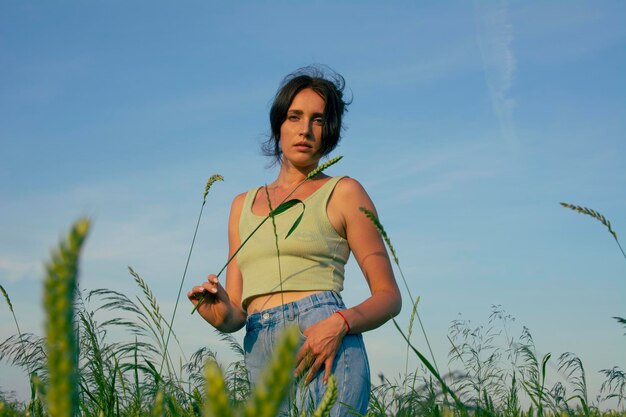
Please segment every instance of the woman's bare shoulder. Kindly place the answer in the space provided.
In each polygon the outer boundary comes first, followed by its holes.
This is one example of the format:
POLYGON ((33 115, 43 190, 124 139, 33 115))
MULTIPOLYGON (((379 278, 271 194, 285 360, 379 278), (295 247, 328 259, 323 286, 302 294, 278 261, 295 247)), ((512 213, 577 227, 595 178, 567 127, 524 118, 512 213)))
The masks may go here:
POLYGON ((243 204, 244 201, 247 194, 247 192, 242 192, 234 197, 232 204, 234 205, 239 204, 243 204))
POLYGON ((365 189, 360 182, 353 178, 346 176, 340 179, 335 187, 334 194, 341 199, 361 198, 365 197, 369 198, 367 193, 365 189))
POLYGON ((235 196, 231 204, 231 215, 235 214, 238 218, 243 208, 244 203, 247 193, 246 191, 235 196))

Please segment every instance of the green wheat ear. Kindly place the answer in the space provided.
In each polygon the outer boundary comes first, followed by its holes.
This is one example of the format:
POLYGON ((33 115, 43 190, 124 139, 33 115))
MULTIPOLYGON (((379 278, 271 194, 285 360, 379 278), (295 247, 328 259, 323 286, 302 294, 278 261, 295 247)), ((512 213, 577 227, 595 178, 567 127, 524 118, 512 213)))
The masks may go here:
POLYGON ((44 308, 46 316, 45 330, 47 340, 46 344, 49 375, 49 384, 46 395, 49 413, 51 417, 68 417, 77 415, 78 409, 77 346, 74 330, 74 302, 77 286, 79 253, 90 227, 90 221, 84 218, 77 221, 73 226, 66 240, 60 243, 57 249, 53 251, 51 260, 46 264, 46 275, 44 283, 44 308))
POLYGON ((359 210, 363 212, 370 220, 374 225, 388 246, 396 264, 399 264, 399 260, 388 236, 384 228, 380 222, 378 218, 373 212, 368 209, 364 207, 359 207, 359 210))
POLYGON ((151 414, 152 417, 162 417, 165 415, 164 412, 164 406, 163 408, 164 401, 164 397, 162 389, 159 389, 155 397, 153 406, 151 414))
POLYGON ((224 181, 224 180, 223 176, 218 174, 213 174, 208 180, 206 184, 203 196, 203 205, 206 200, 206 196, 207 196, 212 185, 217 181, 224 181))
POLYGON ((299 338, 296 326, 289 326, 284 330, 276 347, 275 352, 270 362, 263 371, 251 397, 245 405, 243 412, 243 417, 272 417, 276 416, 282 402, 289 390, 293 376, 295 351, 299 338))
POLYGON ((338 156, 331 159, 325 163, 319 166, 308 174, 306 178, 307 179, 309 179, 313 177, 321 172, 325 170, 329 167, 333 165, 343 158, 343 156, 338 156))
POLYGON ((9 297, 2 285, 0 285, 0 291, 3 295, 8 305, 10 311, 13 312, 13 307, 9 297))
MULTIPOLYGON (((387 245, 396 265, 398 269, 412 304, 412 311, 410 321, 411 327, 413 323, 413 316, 417 317, 423 334, 436 369, 439 370, 427 335, 420 316, 417 310, 417 306, 419 299, 413 297, 401 267, 400 266, 398 258, 390 240, 383 226, 376 215, 370 210, 364 207, 359 207, 359 210, 363 212, 373 224, 387 245)), ((408 369, 408 349, 410 345, 410 340, 407 338, 407 352, 406 369, 408 369)))
POLYGON ((336 377, 331 374, 329 378, 327 383, 327 387, 324 395, 321 400, 319 405, 312 415, 312 417, 327 417, 330 415, 330 411, 337 399, 337 384, 336 377))
POLYGON ((623 249, 618 239, 616 232, 612 229, 611 224, 603 215, 596 211, 592 209, 563 202, 561 202, 560 205, 566 208, 568 208, 579 213, 587 215, 594 218, 602 223, 608 230, 613 237, 625 259, 626 259, 626 253, 623 249))
POLYGON ((218 364, 213 360, 208 360, 205 366, 205 389, 206 397, 203 409, 203 417, 232 417, 233 413, 230 407, 223 374, 218 364))
POLYGON ((579 213, 587 215, 594 218, 599 221, 604 225, 605 225, 614 238, 617 239, 617 233, 612 229, 611 224, 603 215, 596 211, 592 209, 563 202, 560 202, 560 205, 566 208, 568 208, 579 213))

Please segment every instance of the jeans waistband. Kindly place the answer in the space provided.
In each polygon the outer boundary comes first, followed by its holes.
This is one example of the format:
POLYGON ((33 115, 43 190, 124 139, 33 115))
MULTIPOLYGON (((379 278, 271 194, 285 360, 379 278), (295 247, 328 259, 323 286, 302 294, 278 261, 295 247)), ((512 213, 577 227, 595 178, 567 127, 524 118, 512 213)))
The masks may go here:
POLYGON ((300 314, 323 305, 335 305, 344 310, 345 306, 339 294, 332 291, 322 291, 302 298, 298 300, 248 315, 246 328, 247 330, 280 324, 285 320, 292 321, 300 314))

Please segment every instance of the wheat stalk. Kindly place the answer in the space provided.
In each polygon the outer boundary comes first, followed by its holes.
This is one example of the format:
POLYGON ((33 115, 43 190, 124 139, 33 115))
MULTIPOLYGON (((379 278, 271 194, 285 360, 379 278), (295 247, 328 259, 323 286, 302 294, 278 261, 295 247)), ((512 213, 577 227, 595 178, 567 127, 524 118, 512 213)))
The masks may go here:
POLYGON ((73 226, 66 241, 60 243, 57 250, 53 252, 51 261, 46 264, 46 275, 44 283, 44 307, 46 314, 46 322, 45 326, 47 339, 46 345, 48 357, 49 385, 46 395, 49 413, 53 417, 68 417, 77 415, 78 405, 77 346, 74 325, 74 300, 77 286, 79 253, 90 227, 90 221, 86 219, 79 219, 73 226))
MULTIPOLYGON (((7 292, 1 284, 0 287, 0 291, 3 295, 6 301, 10 311, 12 315, 17 329, 21 347, 22 347, 22 351, 26 354, 26 350, 21 330, 18 323, 12 304, 7 292)), ((26 363, 27 366, 28 374, 32 374, 29 362, 26 363)))
MULTIPOLYGON (((439 373, 437 364, 430 344, 420 316, 417 310, 417 306, 418 300, 413 298, 413 297, 399 262, 398 258, 390 240, 382 224, 374 213, 370 210, 364 207, 359 207, 359 210, 363 212, 374 225, 388 246, 396 265, 397 266, 408 294, 413 308, 411 315, 414 313, 417 318, 424 336, 435 367, 439 373)), ((408 369, 408 345, 407 348, 407 362, 406 366, 408 369)))
MULTIPOLYGON (((145 296, 149 301, 150 305, 150 309, 146 309, 146 311, 152 319, 160 335, 163 336, 164 332, 161 322, 163 321, 163 317, 160 312, 160 307, 153 293, 145 281, 138 273, 134 271, 132 267, 128 266, 129 272, 137 284, 141 289, 145 296)), ((142 301, 138 299, 141 302, 142 301)))
POLYGON ((597 220, 607 227, 608 231, 612 235, 625 259, 626 259, 626 254, 623 249, 618 239, 617 234, 612 228, 610 221, 605 218, 605 216, 594 210, 586 207, 570 204, 571 203, 560 202, 560 205, 564 207, 585 215, 589 216, 597 220))
POLYGON ((184 270, 179 287, 174 308, 170 322, 167 337, 165 343, 164 352, 159 373, 161 373, 165 362, 170 338, 172 332, 172 328, 175 317, 188 267, 192 253, 200 222, 208 193, 213 184, 217 181, 224 181, 224 177, 218 174, 213 174, 207 181, 203 195, 203 200, 196 224, 192 240, 189 251, 184 270))

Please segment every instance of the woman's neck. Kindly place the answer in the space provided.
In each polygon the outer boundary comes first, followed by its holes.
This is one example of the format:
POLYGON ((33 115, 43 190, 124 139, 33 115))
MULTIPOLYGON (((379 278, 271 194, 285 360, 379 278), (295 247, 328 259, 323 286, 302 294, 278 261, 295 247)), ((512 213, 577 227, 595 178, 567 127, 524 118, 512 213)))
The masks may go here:
POLYGON ((273 184, 276 187, 283 188, 287 189, 297 185, 306 179, 308 174, 316 168, 318 164, 313 165, 306 167, 294 167, 291 163, 283 161, 281 164, 279 173, 277 178, 273 184))

